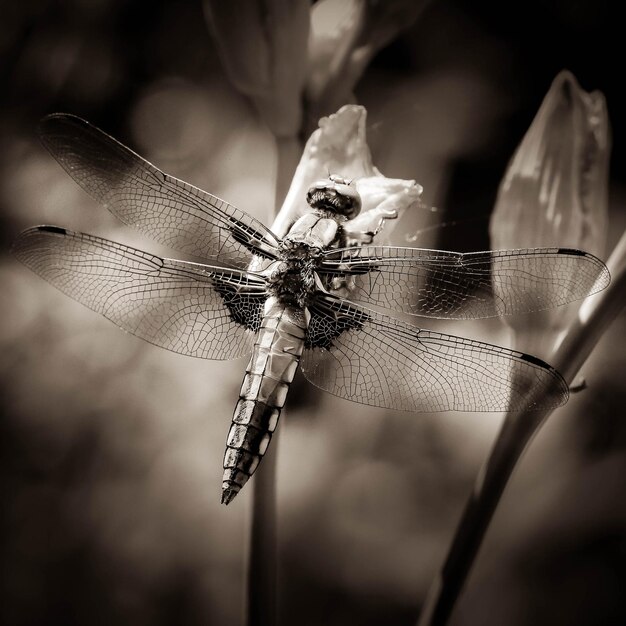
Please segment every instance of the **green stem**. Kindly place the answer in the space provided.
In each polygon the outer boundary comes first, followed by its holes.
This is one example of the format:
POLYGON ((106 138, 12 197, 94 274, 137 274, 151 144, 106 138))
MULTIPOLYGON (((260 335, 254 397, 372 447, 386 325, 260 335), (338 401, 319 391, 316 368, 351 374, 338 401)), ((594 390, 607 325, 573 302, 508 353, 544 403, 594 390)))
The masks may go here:
MULTIPOLYGON (((456 531, 452 544, 442 568, 431 587, 419 619, 418 626, 442 626, 446 624, 462 590, 501 496, 516 465, 527 445, 551 411, 526 411, 507 414, 488 458, 480 472, 456 531)), ((626 232, 620 240, 607 264, 612 276, 611 285, 602 292, 587 299, 580 308, 578 317, 553 355, 552 363, 562 374, 567 382, 571 383, 608 326, 623 308, 626 301, 626 232)))
MULTIPOLYGON (((250 527, 246 587, 246 608, 245 623, 249 626, 272 626, 276 625, 277 605, 277 541, 276 518, 276 467, 278 455, 279 427, 273 435, 271 444, 252 480, 253 501, 250 527)), ((275 207, 273 218, 277 215, 288 189, 303 148, 297 139, 285 139, 277 138, 277 165, 275 207)), ((285 414, 283 410, 281 422, 285 420, 285 414)))

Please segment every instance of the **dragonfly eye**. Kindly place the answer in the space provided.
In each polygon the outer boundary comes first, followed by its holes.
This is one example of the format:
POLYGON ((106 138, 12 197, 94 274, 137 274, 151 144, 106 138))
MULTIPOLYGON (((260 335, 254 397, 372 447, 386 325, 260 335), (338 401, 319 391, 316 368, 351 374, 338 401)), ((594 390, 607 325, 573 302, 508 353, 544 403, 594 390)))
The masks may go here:
POLYGON ((358 215, 361 209, 361 199, 359 194, 355 187, 350 185, 345 178, 335 175, 331 175, 328 179, 315 182, 309 189, 307 193, 307 202, 312 208, 331 212, 352 219, 358 215))

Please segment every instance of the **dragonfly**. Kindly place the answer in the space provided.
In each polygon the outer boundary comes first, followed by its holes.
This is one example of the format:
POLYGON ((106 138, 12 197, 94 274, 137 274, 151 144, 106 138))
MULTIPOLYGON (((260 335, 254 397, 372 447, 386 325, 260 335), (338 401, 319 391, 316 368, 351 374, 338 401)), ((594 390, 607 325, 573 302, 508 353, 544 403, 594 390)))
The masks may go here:
POLYGON ((332 394, 366 405, 413 412, 464 411, 500 411, 561 406, 568 399, 568 386, 557 371, 539 358, 500 346, 425 329, 399 315, 447 319, 485 318, 552 308, 586 296, 607 286, 610 274, 600 260, 585 252, 562 247, 462 253, 447 251, 362 244, 346 246, 350 223, 360 212, 361 199, 355 185, 338 175, 313 183, 303 201, 309 206, 281 239, 258 220, 217 197, 165 173, 104 132, 74 115, 54 114, 41 120, 40 136, 47 149, 82 188, 124 222, 150 238, 199 260, 195 262, 164 258, 109 240, 57 226, 36 226, 19 234, 12 249, 18 260, 66 294, 140 338, 183 355, 218 360, 250 356, 228 434, 223 464, 222 503, 229 504, 257 469, 276 428, 291 383, 298 367, 311 383, 332 394))

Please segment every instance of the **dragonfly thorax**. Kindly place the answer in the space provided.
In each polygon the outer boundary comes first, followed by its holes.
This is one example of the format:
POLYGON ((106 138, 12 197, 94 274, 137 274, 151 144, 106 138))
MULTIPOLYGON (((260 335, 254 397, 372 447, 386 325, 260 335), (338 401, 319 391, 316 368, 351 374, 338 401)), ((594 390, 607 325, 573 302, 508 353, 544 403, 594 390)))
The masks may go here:
POLYGON ((315 270, 319 253, 317 249, 303 245, 283 251, 282 258, 274 262, 265 270, 268 292, 279 299, 283 304, 293 306, 306 307, 311 303, 316 287, 316 277, 315 270))

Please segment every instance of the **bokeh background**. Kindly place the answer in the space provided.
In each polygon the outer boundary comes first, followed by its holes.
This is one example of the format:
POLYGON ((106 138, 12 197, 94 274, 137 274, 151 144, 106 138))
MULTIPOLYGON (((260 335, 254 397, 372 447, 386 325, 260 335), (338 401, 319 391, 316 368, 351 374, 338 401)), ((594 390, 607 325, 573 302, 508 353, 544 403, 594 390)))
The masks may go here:
MULTIPOLYGON (((241 620, 250 489, 227 508, 219 504, 223 445, 246 362, 205 362, 172 354, 141 342, 57 292, 10 258, 10 242, 22 228, 39 223, 60 224, 175 257, 122 225, 81 191, 36 141, 36 122, 45 113, 65 110, 92 121, 169 172, 226 199, 266 222, 274 209, 275 142, 248 101, 236 92, 223 73, 199 2, 93 0, 3 2, 0 26, 0 385, 2 390, 0 480, 2 485, 0 623, 10 625, 237 625, 241 620)), ((330 396, 297 379, 290 397, 278 452, 280 624, 412 624, 449 543, 467 495, 502 420, 501 414, 408 415, 359 406, 330 396)), ((493 206, 500 178, 556 73, 567 67, 586 89, 605 93, 614 136, 610 194, 609 251, 624 228, 626 131, 621 22, 611 4, 596 1, 500 3, 443 0, 431 3, 414 24, 377 55, 357 86, 357 99, 369 109, 369 135, 375 163, 388 176, 415 179, 424 186, 424 200, 443 211, 413 215, 395 234, 405 245, 419 227, 443 220, 488 216, 493 206)), ((459 625, 620 624, 626 622, 626 428, 624 420, 624 315, 607 330, 584 370, 589 388, 555 413, 528 450, 503 499, 452 623, 459 625)), ((480 219, 470 227, 448 228, 410 241, 456 249, 487 248, 487 221, 480 219)), ((449 325, 447 331, 510 346, 506 327, 498 321, 449 325)))

